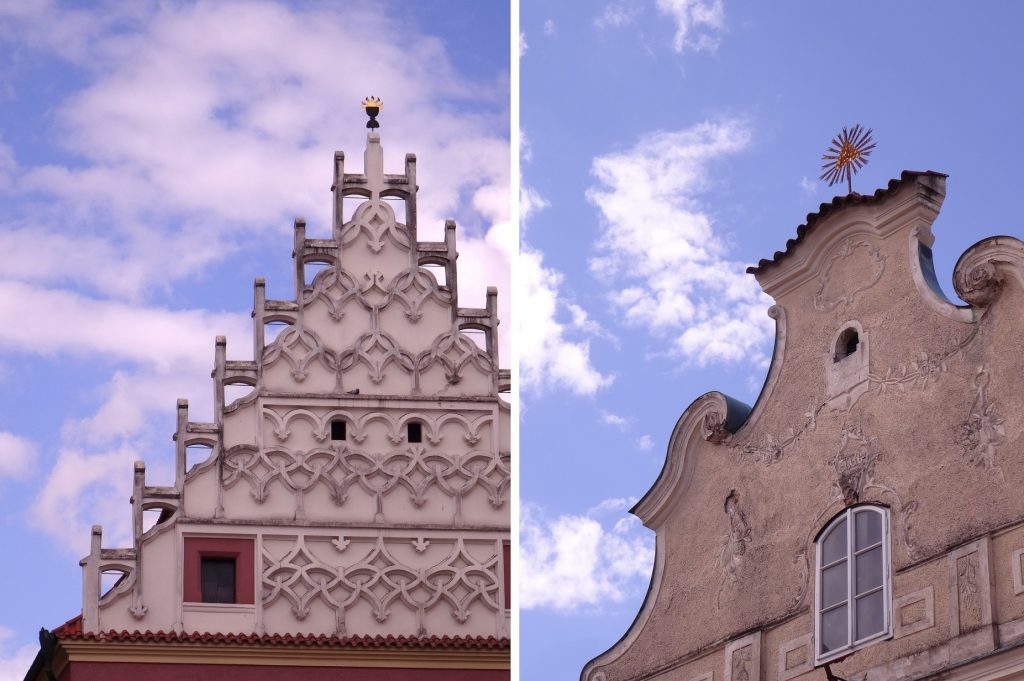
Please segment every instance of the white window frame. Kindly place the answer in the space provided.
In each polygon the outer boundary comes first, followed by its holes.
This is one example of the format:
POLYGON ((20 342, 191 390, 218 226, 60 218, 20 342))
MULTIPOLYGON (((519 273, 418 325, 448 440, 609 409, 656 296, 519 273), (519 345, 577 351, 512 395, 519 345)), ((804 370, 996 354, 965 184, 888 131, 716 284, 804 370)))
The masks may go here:
MULTIPOLYGON (((889 511, 885 507, 865 504, 849 507, 832 519, 819 534, 815 541, 815 581, 814 658, 816 667, 846 655, 881 640, 891 638, 892 632, 891 561, 890 546, 890 522, 889 511), (859 512, 874 512, 880 516, 882 523, 882 536, 881 541, 882 553, 883 629, 864 638, 853 640, 856 630, 856 609, 853 601, 855 577, 855 553, 854 549, 855 515, 859 512), (847 520, 846 531, 847 591, 846 601, 848 615, 847 624, 847 645, 824 653, 820 650, 822 611, 822 545, 831 530, 843 520, 847 520)), ((872 549, 874 545, 862 552, 872 549)))

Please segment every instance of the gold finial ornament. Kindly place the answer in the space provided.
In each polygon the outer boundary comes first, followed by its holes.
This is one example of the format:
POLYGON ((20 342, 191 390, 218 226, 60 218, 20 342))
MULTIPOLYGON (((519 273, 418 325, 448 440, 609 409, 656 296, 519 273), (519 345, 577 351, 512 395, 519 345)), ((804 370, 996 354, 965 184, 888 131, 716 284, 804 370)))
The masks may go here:
POLYGON ((369 118, 366 127, 372 130, 380 127, 380 123, 375 119, 383 107, 383 103, 381 99, 372 95, 362 100, 362 105, 369 118))
POLYGON ((849 130, 844 126, 840 134, 833 138, 831 145, 821 159, 827 162, 821 166, 824 171, 820 178, 828 181, 830 187, 845 178, 848 184, 848 191, 852 194, 852 175, 857 173, 868 161, 868 157, 877 144, 872 141, 872 129, 864 130, 859 123, 849 130))

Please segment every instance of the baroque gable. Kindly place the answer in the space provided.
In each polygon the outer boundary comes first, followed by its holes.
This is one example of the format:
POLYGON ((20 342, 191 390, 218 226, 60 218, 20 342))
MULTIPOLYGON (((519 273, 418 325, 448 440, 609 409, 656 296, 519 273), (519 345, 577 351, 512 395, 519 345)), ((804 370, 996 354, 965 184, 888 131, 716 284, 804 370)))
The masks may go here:
MULTIPOLYGON (((683 414, 672 433, 663 472, 633 510, 657 535, 657 553, 650 591, 633 626, 616 645, 583 668, 583 681, 652 678, 736 678, 735 653, 754 631, 760 643, 743 678, 796 678, 814 672, 815 543, 820 532, 845 509, 862 503, 885 509, 889 524, 895 633, 912 638, 897 647, 869 646, 835 664, 843 679, 873 668, 880 678, 901 678, 899 655, 937 649, 950 660, 996 649, 1000 626, 1024 630, 1024 600, 1018 594, 1002 605, 1002 626, 980 604, 1009 577, 1013 551, 1024 545, 1024 464, 1018 455, 1024 445, 1024 397, 1016 386, 1024 366, 1018 347, 1024 327, 1024 243, 1010 236, 991 237, 971 247, 955 265, 953 287, 967 305, 949 302, 937 284, 931 258, 932 226, 946 193, 944 174, 907 172, 873 195, 840 197, 810 216, 784 250, 748 269, 776 303, 766 312, 776 321, 775 347, 766 382, 753 408, 715 391, 696 399, 683 414), (949 622, 958 607, 974 618, 969 626, 949 622), (971 600, 949 601, 961 586, 971 600), (977 548, 949 554, 967 541, 977 548)), ((919 674, 941 668, 919 660, 908 668, 919 674)))

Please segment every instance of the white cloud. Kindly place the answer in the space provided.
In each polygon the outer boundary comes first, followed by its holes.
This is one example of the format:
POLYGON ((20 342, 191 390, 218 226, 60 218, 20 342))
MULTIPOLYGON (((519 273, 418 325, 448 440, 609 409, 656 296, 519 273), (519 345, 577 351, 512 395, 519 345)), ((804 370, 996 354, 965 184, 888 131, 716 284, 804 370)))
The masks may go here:
MULTIPOLYGON (((164 4, 140 6, 131 22, 99 17, 101 12, 72 12, 45 1, 32 6, 6 26, 10 38, 59 55, 86 69, 87 85, 55 107, 59 128, 54 142, 76 157, 74 162, 22 167, 0 147, 0 175, 19 195, 47 197, 29 206, 20 220, 9 216, 1 246, 16 257, 6 259, 0 274, 25 280, 84 283, 105 294, 132 299, 198 272, 244 244, 286 230, 294 214, 307 216, 312 234, 329 230, 331 199, 325 187, 335 148, 347 148, 350 165, 360 166, 364 115, 357 103, 371 90, 386 99, 382 131, 388 168, 400 169, 404 152, 415 151, 420 157, 418 210, 422 238, 440 238, 445 217, 465 217, 481 193, 508 196, 508 148, 503 126, 504 81, 469 83, 456 72, 437 38, 399 33, 382 13, 327 6, 302 9, 282 4, 164 4), (346 64, 344 77, 324 65, 346 64), (459 106, 471 98, 478 107, 459 106)), ((475 226, 469 234, 482 239, 490 225, 475 226)))
POLYGON ((546 36, 551 37, 556 34, 556 23, 553 19, 549 18, 544 22, 543 31, 546 36))
POLYGON ((592 364, 588 339, 570 340, 568 327, 559 321, 560 292, 563 276, 558 272, 543 265, 543 254, 523 242, 517 264, 517 280, 519 288, 516 292, 520 313, 517 328, 517 341, 520 360, 520 380, 523 389, 541 391, 547 388, 567 388, 578 394, 592 394, 601 388, 611 384, 614 377, 600 373, 592 364))
POLYGON ((521 59, 528 52, 529 46, 527 41, 525 32, 521 32, 519 35, 519 55, 521 59))
POLYGON ((623 431, 628 427, 629 423, 628 419, 619 415, 603 410, 599 411, 602 423, 613 426, 623 431))
POLYGON ((30 522, 61 543, 62 548, 72 555, 80 557, 89 551, 89 527, 93 524, 102 524, 104 529, 104 546, 131 546, 131 517, 126 503, 131 493, 133 461, 140 457, 136 443, 126 442, 115 448, 100 452, 69 448, 62 448, 45 484, 30 509, 30 522))
POLYGON ((28 644, 7 654, 0 648, 0 681, 23 681, 39 649, 38 645, 28 644))
POLYGON ((599 514, 612 511, 625 511, 632 507, 637 501, 637 497, 626 497, 624 498, 611 498, 603 500, 588 510, 588 515, 599 514))
POLYGON ((36 467, 38 448, 36 444, 30 440, 12 433, 0 431, 0 480, 6 477, 19 480, 23 480, 29 477, 36 467))
POLYGON ((612 342, 618 348, 618 338, 612 334, 603 327, 595 320, 590 317, 589 313, 580 306, 574 303, 566 302, 565 307, 570 315, 572 327, 591 336, 598 337, 602 337, 612 342))
POLYGON ((723 0, 656 0, 656 6, 659 12, 670 17, 674 21, 676 30, 673 40, 673 48, 678 54, 688 50, 699 51, 715 51, 720 41, 720 33, 725 30, 725 21, 723 0))
POLYGON ((508 200, 507 81, 471 82, 455 70, 439 38, 404 33, 382 13, 370 8, 251 3, 105 5, 102 11, 82 11, 43 1, 22 8, 0 7, 0 36, 13 45, 68 61, 86 81, 77 92, 53 104, 52 142, 65 156, 34 167, 0 141, 0 187, 6 198, 0 231, 0 312, 19 322, 0 327, 0 350, 97 362, 111 367, 108 381, 95 389, 95 407, 66 419, 55 463, 29 513, 34 522, 73 553, 82 553, 91 523, 103 523, 108 547, 127 540, 129 515, 125 504, 133 459, 146 458, 154 480, 168 481, 172 456, 166 430, 177 397, 189 397, 193 420, 208 419, 214 336, 227 334, 231 359, 244 359, 252 352, 249 315, 160 307, 148 302, 154 293, 169 294, 178 281, 204 275, 237 249, 278 246, 281 259, 289 258, 291 216, 305 215, 313 238, 330 230, 331 194, 326 190, 335 148, 347 150, 347 171, 361 168, 365 117, 358 103, 371 91, 386 100, 382 129, 387 171, 401 171, 404 152, 417 152, 419 235, 424 240, 442 239, 444 218, 459 218, 460 304, 483 307, 486 285, 499 286, 499 343, 507 366, 509 325, 509 261, 517 246, 508 200))
POLYGON ((652 133, 629 150, 596 158, 591 169, 598 182, 586 195, 600 210, 603 226, 590 267, 594 273, 614 288, 609 298, 627 323, 647 328, 653 334, 668 340, 668 353, 703 365, 712 362, 767 362, 766 346, 771 336, 771 324, 766 312, 771 302, 740 263, 729 260, 725 241, 716 230, 714 219, 699 197, 711 187, 709 165, 718 158, 743 150, 750 142, 750 131, 741 121, 705 122, 681 131, 652 133))
POLYGON ((8 188, 17 169, 17 165, 12 147, 0 141, 0 190, 4 190, 8 188))
POLYGON ((547 608, 563 611, 600 607, 610 602, 618 602, 645 589, 649 580, 654 559, 654 543, 652 535, 644 530, 637 519, 625 516, 614 522, 599 519, 602 514, 612 511, 620 512, 627 500, 616 499, 602 501, 585 515, 562 515, 552 518, 544 517, 542 508, 529 504, 523 504, 520 531, 520 604, 523 609, 547 608))
POLYGON ((799 184, 801 188, 806 194, 811 195, 816 193, 818 189, 819 183, 805 176, 801 178, 799 184))
MULTIPOLYGON (((547 200, 533 188, 521 182, 520 199, 520 251, 516 262, 517 276, 515 296, 519 315, 516 325, 516 340, 520 362, 520 381, 522 389, 541 391, 550 388, 566 388, 578 394, 591 394, 613 382, 613 376, 603 374, 594 367, 590 358, 589 336, 605 335, 599 325, 591 320, 583 308, 565 299, 561 289, 564 278, 560 271, 544 266, 544 254, 525 240, 528 221, 535 213, 549 206, 547 200), (573 332, 584 337, 572 338, 573 332), (566 311, 570 320, 564 321, 566 311)), ((523 135, 525 153, 530 150, 523 135)))
POLYGON ((9 643, 15 636, 15 632, 10 628, 0 624, 0 681, 22 681, 26 674, 39 649, 37 644, 29 644, 22 646, 15 650, 10 650, 9 643))
POLYGON ((200 358, 211 365, 215 335, 227 335, 236 340, 233 355, 251 355, 251 324, 243 314, 210 313, 204 310, 172 310, 90 298, 70 291, 41 289, 16 282, 0 281, 0 317, 19 320, 17 324, 0 325, 0 349, 47 355, 62 353, 80 356, 98 355, 113 359, 144 363, 163 370, 179 369, 182 359, 194 363, 200 358))
POLYGON ((612 28, 620 28, 631 24, 635 22, 638 12, 638 7, 620 3, 611 3, 606 5, 601 14, 594 18, 594 25, 601 30, 612 28))
POLYGON ((535 213, 546 208, 550 205, 545 198, 540 195, 537 191, 530 187, 523 185, 520 192, 520 219, 524 226, 524 231, 530 217, 535 213))
POLYGON ((206 415, 211 410, 209 368, 213 362, 215 335, 228 335, 231 357, 245 359, 251 352, 251 324, 246 315, 216 314, 200 310, 170 310, 88 298, 68 291, 40 290, 21 284, 0 281, 0 313, 21 323, 0 326, 0 348, 35 354, 99 357, 125 364, 99 392, 103 399, 91 415, 66 421, 61 432, 62 447, 29 514, 32 523, 60 541, 61 545, 76 555, 87 549, 89 525, 99 522, 108 528, 106 544, 125 542, 130 536, 129 517, 124 502, 130 492, 132 461, 147 455, 151 479, 167 479, 172 473, 168 462, 172 460, 166 432, 153 433, 158 416, 173 414, 176 397, 188 397, 193 420, 203 420, 194 414, 206 415), (32 314, 37 310, 48 310, 46 315, 32 314))
POLYGON ((654 445, 654 439, 649 435, 645 434, 636 439, 636 444, 637 448, 642 451, 648 451, 652 449, 654 445))

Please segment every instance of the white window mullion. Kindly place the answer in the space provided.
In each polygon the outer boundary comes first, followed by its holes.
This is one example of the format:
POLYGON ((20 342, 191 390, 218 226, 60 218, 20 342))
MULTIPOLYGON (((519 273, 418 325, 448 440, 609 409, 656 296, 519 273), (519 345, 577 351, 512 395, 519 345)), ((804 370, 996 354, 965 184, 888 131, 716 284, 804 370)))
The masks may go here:
MULTIPOLYGON (((815 656, 817 665, 839 658, 890 635, 892 629, 890 543, 889 513, 885 508, 874 506, 849 507, 829 523, 816 541, 815 656), (843 582, 828 587, 825 579, 827 570, 846 569, 845 594, 841 591, 843 582), (839 638, 839 628, 844 625, 841 619, 836 620, 836 609, 846 606, 845 638, 839 638), (845 545, 845 556, 825 563, 825 553, 832 557, 840 550, 839 545, 845 545), (863 593, 858 593, 858 567, 865 569, 863 593), (862 528, 865 546, 858 547, 858 520, 862 528), (863 624, 864 637, 858 639, 858 624, 863 624), (844 523, 845 535, 837 535, 838 525, 844 523), (827 614, 832 614, 833 618, 826 627, 827 614), (830 642, 832 649, 825 651, 826 641, 830 642), (858 603, 863 606, 863 613, 857 612, 858 603), (858 557, 863 564, 858 566, 858 557)), ((829 578, 834 581, 839 575, 832 571, 829 578)))
POLYGON ((855 625, 854 612, 856 607, 854 588, 855 583, 854 576, 856 561, 854 542, 855 533, 854 520, 854 515, 848 511, 846 515, 847 551, 847 606, 848 610, 847 629, 847 647, 852 646, 855 640, 855 625))

